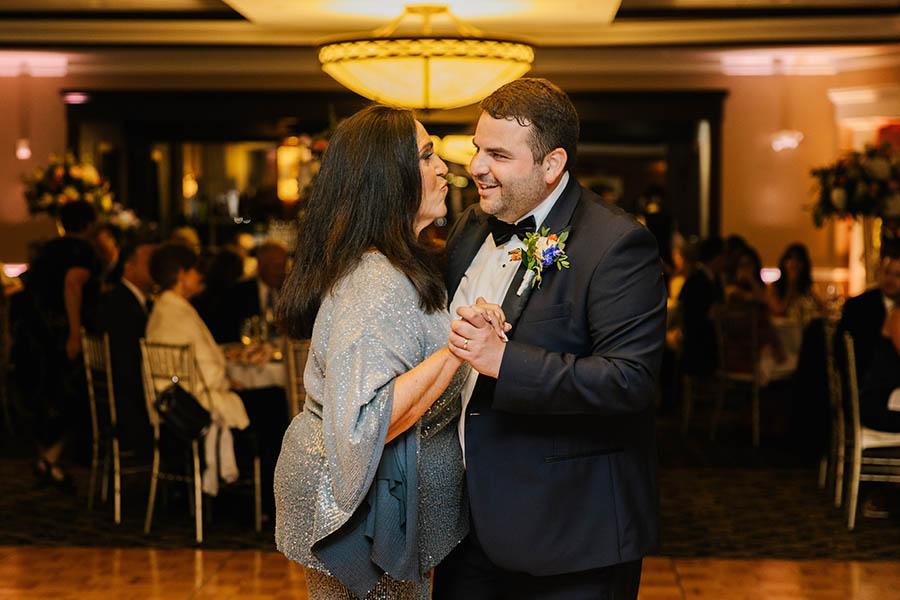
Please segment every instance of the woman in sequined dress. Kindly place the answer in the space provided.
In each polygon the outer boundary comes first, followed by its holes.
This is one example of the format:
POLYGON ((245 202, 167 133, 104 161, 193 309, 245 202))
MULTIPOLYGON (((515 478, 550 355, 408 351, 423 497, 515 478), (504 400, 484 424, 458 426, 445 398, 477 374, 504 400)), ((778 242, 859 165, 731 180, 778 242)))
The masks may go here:
MULTIPOLYGON (((419 235, 433 220, 446 214, 446 165, 435 155, 426 131, 410 111, 372 105, 339 125, 326 151, 310 203, 299 232, 294 266, 283 288, 278 313, 283 326, 293 337, 312 337, 303 379, 307 394, 303 411, 294 419, 285 436, 275 475, 277 548, 287 556, 305 566, 310 598, 375 598, 426 599, 430 597, 429 571, 467 534, 468 520, 461 454, 455 425, 460 411, 459 391, 469 370, 446 349, 450 320, 435 251, 419 235)), ((497 305, 483 306, 493 323, 505 322, 497 305)))

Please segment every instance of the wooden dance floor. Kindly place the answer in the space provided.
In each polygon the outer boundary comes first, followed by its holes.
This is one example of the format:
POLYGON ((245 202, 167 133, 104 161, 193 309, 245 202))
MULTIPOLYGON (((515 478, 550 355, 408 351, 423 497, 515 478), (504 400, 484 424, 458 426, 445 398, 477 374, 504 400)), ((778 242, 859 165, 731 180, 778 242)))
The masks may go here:
MULTIPOLYGON (((0 547, 0 600, 96 600, 112 598, 119 600, 170 599, 213 600, 307 600, 303 568, 273 552, 247 551, 0 547)), ((678 559, 653 557, 645 559, 640 600, 756 600, 828 599, 833 600, 881 600, 900 597, 900 562, 807 561, 766 560, 678 559)))

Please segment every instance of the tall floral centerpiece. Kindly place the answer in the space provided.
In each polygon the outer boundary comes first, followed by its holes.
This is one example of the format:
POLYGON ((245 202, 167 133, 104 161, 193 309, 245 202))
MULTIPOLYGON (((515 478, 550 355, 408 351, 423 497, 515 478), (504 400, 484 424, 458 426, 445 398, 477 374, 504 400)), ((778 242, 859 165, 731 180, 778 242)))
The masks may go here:
POLYGON ((91 162, 80 162, 73 153, 68 152, 63 156, 51 155, 47 166, 38 168, 23 177, 26 201, 31 214, 47 213, 55 217, 63 205, 69 202, 82 200, 94 205, 100 220, 127 229, 140 225, 140 221, 131 210, 124 209, 122 205, 114 201, 114 194, 111 190, 110 182, 102 176, 91 162))
POLYGON ((23 177, 26 188, 25 194, 29 210, 33 215, 44 211, 56 215, 61 206, 69 202, 83 200, 95 205, 99 213, 107 213, 113 211, 113 197, 109 182, 104 179, 92 164, 78 161, 73 153, 67 153, 62 157, 51 155, 48 166, 36 168, 33 173, 23 177))
POLYGON ((861 223, 863 234, 863 261, 865 265, 867 287, 874 283, 882 243, 891 243, 900 238, 900 156, 894 152, 890 144, 886 143, 878 146, 867 146, 864 151, 847 153, 832 164, 812 169, 812 176, 816 179, 817 189, 816 201, 812 207, 812 217, 817 227, 823 226, 826 221, 833 218, 851 218, 861 223))
POLYGON ((813 207, 813 220, 820 228, 829 217, 879 217, 900 215, 900 156, 893 153, 890 143, 879 146, 868 146, 865 151, 848 153, 833 164, 813 169, 812 174, 818 183, 818 198, 813 207))

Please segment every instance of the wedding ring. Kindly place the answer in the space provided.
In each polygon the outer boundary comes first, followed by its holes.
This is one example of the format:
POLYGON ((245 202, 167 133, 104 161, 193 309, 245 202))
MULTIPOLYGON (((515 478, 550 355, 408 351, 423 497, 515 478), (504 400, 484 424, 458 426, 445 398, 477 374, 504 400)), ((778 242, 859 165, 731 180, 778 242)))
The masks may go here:
POLYGON ((467 350, 468 341, 470 340, 466 339, 464 340, 463 349, 466 350, 467 350))

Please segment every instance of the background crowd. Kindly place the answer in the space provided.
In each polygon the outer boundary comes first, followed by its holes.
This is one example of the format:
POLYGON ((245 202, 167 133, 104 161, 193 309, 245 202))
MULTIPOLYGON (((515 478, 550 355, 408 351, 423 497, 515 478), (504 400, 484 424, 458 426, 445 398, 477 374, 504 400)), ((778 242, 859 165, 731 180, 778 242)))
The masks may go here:
POLYGON ((81 355, 81 334, 108 334, 122 453, 146 459, 152 451, 152 433, 143 386, 139 340, 192 345, 202 385, 195 395, 225 432, 233 433, 238 465, 243 455, 258 450, 262 465, 263 510, 269 517, 273 514, 272 475, 287 421, 284 386, 247 387, 227 377, 225 351, 230 343, 241 343, 242 335, 264 340, 275 335, 272 310, 289 265, 287 248, 269 239, 254 246, 250 235, 215 252, 201 251, 198 235, 189 228, 176 229, 170 239, 162 241, 140 236, 125 236, 117 228, 98 223, 92 205, 76 201, 63 206, 60 216, 65 235, 37 247, 30 269, 22 276, 23 287, 10 297, 9 316, 11 339, 12 389, 16 414, 31 427, 37 451, 34 469, 38 482, 72 494, 75 485, 64 465, 64 451, 68 445, 74 458, 83 457, 90 443, 84 365, 81 355))

